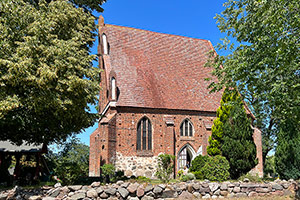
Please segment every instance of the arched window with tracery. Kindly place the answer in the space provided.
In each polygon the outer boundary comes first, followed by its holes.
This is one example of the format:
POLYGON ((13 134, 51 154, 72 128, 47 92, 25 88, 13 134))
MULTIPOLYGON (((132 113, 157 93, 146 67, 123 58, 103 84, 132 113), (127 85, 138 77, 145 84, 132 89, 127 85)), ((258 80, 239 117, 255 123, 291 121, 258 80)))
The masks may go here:
POLYGON ((137 128, 137 142, 136 149, 139 150, 152 150, 152 126, 150 121, 147 117, 143 117, 138 123, 137 128))
POLYGON ((194 129, 192 123, 191 124, 190 120, 186 119, 181 123, 180 130, 180 135, 183 136, 193 136, 194 129))

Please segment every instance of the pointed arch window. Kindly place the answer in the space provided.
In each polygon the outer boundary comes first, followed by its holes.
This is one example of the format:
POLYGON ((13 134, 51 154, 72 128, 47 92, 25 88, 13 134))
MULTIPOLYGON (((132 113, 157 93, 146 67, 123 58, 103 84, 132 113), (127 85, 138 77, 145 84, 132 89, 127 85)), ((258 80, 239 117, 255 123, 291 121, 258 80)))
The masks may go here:
POLYGON ((112 100, 116 100, 116 81, 114 77, 112 77, 111 80, 111 98, 112 100))
POLYGON ((180 130, 180 135, 183 136, 193 136, 194 129, 192 123, 187 119, 186 119, 181 123, 180 130))
POLYGON ((103 48, 103 52, 104 54, 108 54, 108 46, 107 37, 104 33, 102 36, 103 48))
POLYGON ((152 150, 152 126, 150 121, 147 117, 143 117, 138 123, 137 128, 137 140, 136 149, 139 150, 152 150))

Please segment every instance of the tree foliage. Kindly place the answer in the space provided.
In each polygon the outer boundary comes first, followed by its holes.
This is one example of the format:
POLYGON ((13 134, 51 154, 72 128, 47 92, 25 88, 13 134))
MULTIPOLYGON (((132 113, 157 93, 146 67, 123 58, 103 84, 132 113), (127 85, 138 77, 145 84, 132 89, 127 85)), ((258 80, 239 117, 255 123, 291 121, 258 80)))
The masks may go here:
POLYGON ((269 156, 267 156, 263 167, 264 167, 264 176, 267 177, 275 177, 279 175, 276 172, 275 160, 275 156, 273 155, 269 156))
POLYGON ((64 185, 79 184, 84 177, 88 177, 89 167, 89 146, 79 142, 78 138, 71 137, 73 138, 68 139, 66 143, 60 145, 61 149, 57 152, 50 151, 46 157, 47 163, 53 175, 57 176, 58 179, 61 180, 64 185))
POLYGON ((275 168, 281 179, 293 179, 298 180, 300 177, 300 128, 299 124, 295 119, 282 120, 281 123, 280 130, 278 134, 277 141, 277 145, 275 155, 275 168))
POLYGON ((221 32, 225 33, 236 42, 232 42, 225 38, 223 44, 217 46, 217 50, 230 50, 229 54, 222 56, 215 56, 212 62, 208 64, 214 66, 214 70, 213 74, 218 77, 218 81, 211 84, 212 90, 219 90, 225 86, 230 87, 238 87, 238 90, 247 101, 252 109, 257 119, 257 124, 262 131, 263 135, 263 152, 264 158, 274 146, 275 137, 279 130, 280 121, 282 117, 287 118, 293 117, 297 114, 297 123, 299 126, 300 84, 300 42, 299 38, 300 34, 299 30, 300 24, 300 5, 298 0, 291 0, 287 1, 277 0, 228 0, 225 4, 225 9, 221 14, 216 16, 218 26, 221 32))
POLYGON ((94 22, 95 18, 88 11, 96 10, 100 11, 103 0, 97 1, 85 1, 75 0, 71 1, 61 0, 54 1, 36 0, 2 0, 0 4, 0 119, 0 140, 8 140, 20 144, 23 140, 32 143, 59 141, 66 138, 72 133, 78 133, 85 128, 91 126, 97 118, 97 114, 91 114, 88 104, 96 105, 99 88, 99 68, 93 67, 92 62, 96 56, 89 53, 94 41, 96 27, 94 22))

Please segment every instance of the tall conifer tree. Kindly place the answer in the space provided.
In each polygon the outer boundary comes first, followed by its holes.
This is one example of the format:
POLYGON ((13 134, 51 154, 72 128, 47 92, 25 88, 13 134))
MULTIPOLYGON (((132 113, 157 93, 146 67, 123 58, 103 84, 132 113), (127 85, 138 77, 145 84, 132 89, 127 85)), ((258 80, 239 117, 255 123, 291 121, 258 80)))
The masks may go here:
POLYGON ((237 96, 236 94, 232 93, 229 89, 225 89, 220 103, 220 107, 217 110, 217 118, 214 120, 212 128, 212 134, 209 138, 209 145, 207 148, 207 153, 212 156, 219 155, 221 155, 221 144, 223 141, 223 134, 224 124, 228 118, 229 116, 230 110, 232 109, 232 105, 229 103, 236 100, 237 96))
POLYGON ((250 120, 247 116, 244 106, 239 97, 237 102, 234 103, 229 115, 229 116, 224 125, 223 134, 223 142, 221 147, 222 155, 228 159, 230 165, 230 169, 229 171, 232 178, 235 179, 248 172, 257 165, 256 151, 256 147, 253 138, 253 133, 254 131, 251 126, 250 120))
POLYGON ((230 173, 232 178, 237 178, 251 170, 257 164, 256 153, 256 147, 252 137, 253 131, 250 120, 247 116, 243 101, 241 99, 239 94, 237 90, 233 90, 225 89, 222 98, 220 107, 217 111, 217 118, 214 122, 212 129, 212 135, 209 139, 210 144, 207 149, 208 154, 213 156, 220 154, 224 156, 229 161, 230 167, 230 173))

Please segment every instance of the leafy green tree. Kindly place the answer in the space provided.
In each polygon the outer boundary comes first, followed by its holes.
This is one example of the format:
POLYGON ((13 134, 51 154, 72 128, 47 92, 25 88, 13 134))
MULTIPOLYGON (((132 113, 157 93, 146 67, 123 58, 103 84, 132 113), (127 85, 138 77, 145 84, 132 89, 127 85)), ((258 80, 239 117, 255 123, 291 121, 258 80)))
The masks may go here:
POLYGON ((173 173, 174 169, 174 165, 175 157, 174 155, 164 154, 160 154, 158 157, 158 162, 157 171, 155 175, 158 178, 164 182, 167 183, 170 181, 172 173, 173 173))
POLYGON ((82 178, 88 177, 89 167, 89 146, 86 145, 80 142, 78 138, 71 137, 73 138, 68 139, 66 143, 60 144, 61 148, 58 152, 55 153, 51 150, 46 157, 47 163, 50 169, 54 173, 52 174, 56 176, 61 180, 64 185, 76 184, 80 183, 82 178))
POLYGON ((223 135, 223 139, 221 147, 221 151, 223 156, 229 161, 230 167, 230 176, 234 179, 236 179, 242 175, 248 172, 257 165, 256 150, 256 146, 253 139, 253 130, 250 123, 250 120, 247 115, 243 103, 239 98, 239 103, 234 104, 231 110, 228 118, 224 124, 223 135))
POLYGON ((229 0, 224 4, 225 9, 221 14, 216 16, 219 30, 228 35, 231 41, 227 38, 222 41, 225 43, 217 45, 217 50, 228 50, 228 54, 221 56, 216 55, 208 65, 214 66, 214 70, 213 74, 218 77, 218 81, 214 82, 210 85, 213 91, 218 90, 224 87, 237 87, 243 98, 248 104, 257 118, 256 125, 262 130, 263 142, 263 157, 265 158, 267 154, 274 146, 276 135, 280 129, 279 125, 282 118, 291 118, 298 114, 297 121, 298 125, 300 120, 299 113, 300 98, 299 100, 300 88, 300 42, 299 37, 300 17, 299 13, 300 5, 298 0, 291 0, 287 1, 277 0, 229 0))
POLYGON ((275 168, 281 179, 294 179, 296 180, 300 178, 300 125, 297 121, 295 116, 295 118, 290 118, 286 120, 282 120, 279 133, 277 139, 277 145, 275 155, 275 168))
POLYGON ((91 14, 92 10, 100 11, 103 0, 93 1, 74 0, 70 1, 62 0, 53 1, 47 0, 1 0, 0 5, 0 121, 0 140, 9 140, 19 144, 23 141, 38 143, 64 140, 72 133, 78 133, 95 122, 98 115, 91 113, 88 104, 95 105, 99 91, 99 68, 93 67, 91 62, 97 57, 89 53, 95 39, 95 17, 91 14))
POLYGON ((217 110, 217 118, 214 120, 212 128, 212 134, 209 138, 209 145, 207 148, 207 153, 212 156, 219 155, 221 155, 221 147, 223 140, 223 134, 224 124, 228 119, 230 112, 232 108, 232 103, 230 102, 235 102, 238 98, 238 93, 234 90, 230 90, 226 88, 223 93, 219 108, 217 110))

